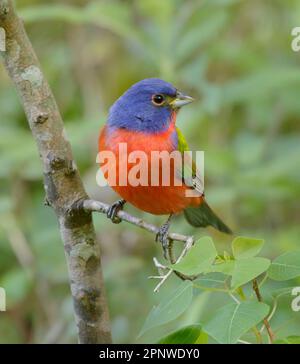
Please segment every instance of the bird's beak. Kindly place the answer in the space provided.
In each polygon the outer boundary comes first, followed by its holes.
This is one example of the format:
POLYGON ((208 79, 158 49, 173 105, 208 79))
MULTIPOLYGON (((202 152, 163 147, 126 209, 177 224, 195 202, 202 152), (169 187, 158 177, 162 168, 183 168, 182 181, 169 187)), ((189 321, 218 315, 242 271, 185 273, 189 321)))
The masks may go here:
POLYGON ((170 102, 171 107, 175 109, 181 108, 181 107, 190 103, 194 101, 194 98, 193 98, 189 96, 185 95, 182 93, 178 91, 177 90, 176 98, 170 102))

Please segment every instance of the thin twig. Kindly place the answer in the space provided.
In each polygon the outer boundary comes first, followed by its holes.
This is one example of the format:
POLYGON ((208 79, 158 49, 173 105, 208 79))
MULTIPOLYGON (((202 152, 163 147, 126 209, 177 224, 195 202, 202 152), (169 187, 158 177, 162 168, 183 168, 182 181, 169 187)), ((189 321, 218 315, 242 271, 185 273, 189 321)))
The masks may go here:
MULTIPOLYGON (((263 321, 265 326, 268 333, 270 343, 273 343, 274 341, 274 334, 272 330, 269 322, 267 316, 263 321)), ((255 292, 257 299, 259 302, 263 302, 263 301, 259 288, 258 283, 256 279, 255 278, 252 282, 254 292, 255 292)))
MULTIPOLYGON (((176 264, 176 257, 175 257, 173 248, 174 246, 174 241, 171 239, 169 239, 168 252, 168 257, 171 263, 172 264, 176 264)), ((182 280, 188 280, 192 281, 199 277, 199 275, 195 275, 191 276, 186 275, 178 271, 174 270, 174 273, 182 280)))
MULTIPOLYGON (((157 234, 160 228, 152 224, 146 222, 140 218, 131 215, 125 211, 121 210, 116 215, 122 220, 134 225, 147 231, 154 234, 157 234)), ((91 200, 84 200, 83 203, 83 207, 85 211, 90 212, 98 212, 106 214, 110 206, 107 204, 99 201, 91 200)), ((176 241, 186 242, 193 237, 175 233, 169 233, 168 236, 169 239, 176 241)))
MULTIPOLYGON (((167 273, 164 274, 159 276, 155 276, 155 278, 160 279, 160 281, 156 287, 154 288, 154 292, 158 292, 160 288, 164 283, 171 275, 174 271, 174 273, 176 272, 172 269, 170 268, 166 268, 168 269, 167 273)), ((191 248, 193 246, 194 240, 193 242, 193 237, 190 237, 186 242, 185 246, 180 255, 177 259, 175 263, 175 264, 181 261, 181 260, 191 248)), ((157 260, 155 261, 159 263, 159 266, 157 267, 161 267, 161 265, 157 260)), ((189 277, 185 279, 190 279, 189 277)))

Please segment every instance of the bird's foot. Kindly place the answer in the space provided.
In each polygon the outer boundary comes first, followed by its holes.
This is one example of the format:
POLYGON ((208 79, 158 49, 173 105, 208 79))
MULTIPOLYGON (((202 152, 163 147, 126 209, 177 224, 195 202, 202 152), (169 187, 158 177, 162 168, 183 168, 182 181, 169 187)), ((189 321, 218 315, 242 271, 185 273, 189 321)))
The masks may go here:
POLYGON ((123 209, 123 207, 126 202, 124 199, 119 199, 121 200, 118 200, 110 206, 107 212, 107 216, 113 223, 118 224, 122 221, 117 215, 118 212, 123 209))
POLYGON ((162 225, 159 229, 158 233, 156 235, 156 242, 160 242, 162 246, 163 250, 164 258, 167 259, 167 253, 169 245, 169 240, 168 236, 170 225, 170 219, 168 219, 168 221, 162 225))

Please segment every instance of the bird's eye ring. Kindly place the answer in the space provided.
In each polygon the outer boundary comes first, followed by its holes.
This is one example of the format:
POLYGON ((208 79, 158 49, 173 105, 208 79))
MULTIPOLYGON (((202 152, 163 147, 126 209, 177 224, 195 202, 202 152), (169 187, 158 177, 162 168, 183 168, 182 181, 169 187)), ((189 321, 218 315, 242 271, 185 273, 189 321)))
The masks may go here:
POLYGON ((164 95, 160 94, 156 94, 152 96, 152 103, 157 106, 161 106, 165 101, 165 99, 164 95))

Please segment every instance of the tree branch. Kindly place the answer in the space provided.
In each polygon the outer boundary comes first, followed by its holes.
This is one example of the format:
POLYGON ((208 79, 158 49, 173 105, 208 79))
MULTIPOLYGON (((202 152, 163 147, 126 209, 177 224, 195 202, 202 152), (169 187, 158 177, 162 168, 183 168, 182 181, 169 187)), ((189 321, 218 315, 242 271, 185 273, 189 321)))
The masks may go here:
MULTIPOLYGON (((116 214, 120 219, 150 232, 150 233, 157 234, 159 230, 157 226, 150 224, 144 221, 140 218, 133 216, 122 210, 121 210, 116 214)), ((110 206, 102 202, 93 200, 86 200, 82 201, 83 207, 85 211, 90 212, 98 212, 106 214, 110 206)), ((175 233, 169 233, 168 236, 169 239, 175 241, 186 242, 190 241, 193 237, 175 233)))
POLYGON ((15 86, 21 99, 30 127, 38 148, 44 171, 44 185, 48 202, 54 209, 58 219, 68 265, 74 308, 80 343, 111 343, 111 336, 109 318, 100 260, 100 249, 96 239, 91 212, 78 207, 80 202, 88 198, 85 191, 72 155, 70 143, 67 139, 62 120, 54 98, 47 82, 41 70, 40 65, 22 24, 15 11, 11 0, 0 0, 0 31, 5 34, 6 42, 6 51, 1 52, 5 67, 15 86))

